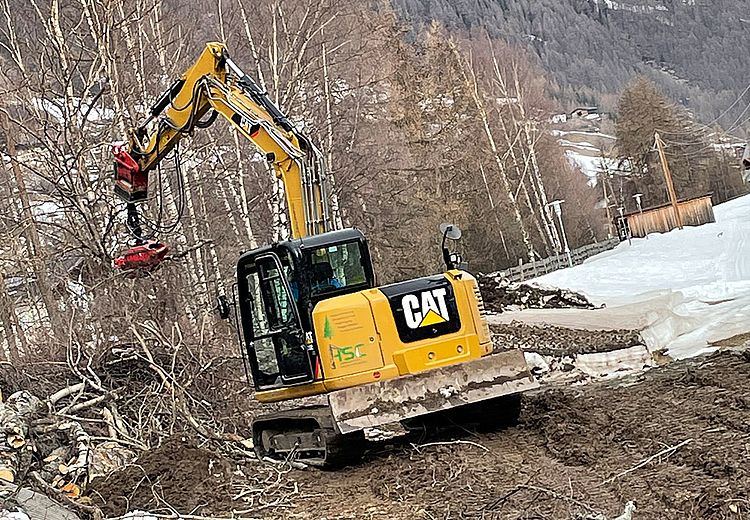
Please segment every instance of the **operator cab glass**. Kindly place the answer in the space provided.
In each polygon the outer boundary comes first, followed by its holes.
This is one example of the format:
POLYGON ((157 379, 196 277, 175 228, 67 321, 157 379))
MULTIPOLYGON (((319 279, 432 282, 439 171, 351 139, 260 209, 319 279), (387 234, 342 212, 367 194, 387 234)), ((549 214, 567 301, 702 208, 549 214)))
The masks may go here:
POLYGON ((374 276, 366 241, 358 230, 337 231, 262 247, 242 255, 238 264, 238 287, 239 305, 246 352, 256 389, 263 390, 309 383, 316 380, 318 357, 312 326, 312 312, 316 304, 322 300, 374 287, 374 276))
POLYGON ((321 247, 305 252, 304 262, 310 267, 311 281, 310 292, 313 297, 319 297, 326 294, 345 293, 352 292, 353 288, 357 290, 366 288, 368 283, 363 262, 363 254, 360 242, 355 241, 345 243, 321 247))
POLYGON ((256 387, 275 387, 311 381, 311 360, 304 346, 297 306, 287 276, 293 269, 290 255, 279 255, 269 252, 257 256, 252 263, 247 265, 240 283, 241 306, 246 338, 249 331, 253 340, 248 344, 252 346, 251 364, 256 387))

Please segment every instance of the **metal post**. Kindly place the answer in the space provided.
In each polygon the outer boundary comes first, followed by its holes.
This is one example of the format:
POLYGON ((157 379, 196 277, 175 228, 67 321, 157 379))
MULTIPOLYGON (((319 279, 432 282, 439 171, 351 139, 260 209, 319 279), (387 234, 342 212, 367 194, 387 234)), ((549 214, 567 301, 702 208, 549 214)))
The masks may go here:
POLYGON ((572 258, 567 239, 563 221, 561 214, 561 204, 566 201, 562 200, 556 200, 547 204, 553 208, 558 218, 558 220, 560 225, 561 233, 563 239, 564 251, 567 257, 569 266, 573 268, 573 263, 572 258))
MULTIPOLYGON (((639 193, 636 194, 632 196, 636 201, 637 206, 639 211, 639 213, 642 218, 643 213, 642 204, 642 198, 643 194, 639 193)), ((644 229, 645 238, 648 239, 648 230, 644 229)), ((643 220, 641 217, 641 221, 643 224, 643 220)))
POLYGON ((630 230, 626 220, 624 216, 624 207, 618 207, 618 211, 620 215, 620 220, 626 235, 629 245, 632 245, 630 230))

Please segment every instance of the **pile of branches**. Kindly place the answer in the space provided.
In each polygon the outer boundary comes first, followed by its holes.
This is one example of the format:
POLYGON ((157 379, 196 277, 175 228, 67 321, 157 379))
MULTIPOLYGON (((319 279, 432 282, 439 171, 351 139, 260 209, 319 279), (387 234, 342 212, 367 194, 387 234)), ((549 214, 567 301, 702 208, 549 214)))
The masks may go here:
POLYGON ((528 309, 555 309, 566 308, 593 309, 598 308, 583 295, 566 289, 537 287, 533 285, 512 283, 501 277, 492 275, 479 275, 478 280, 486 308, 491 312, 500 313, 508 311, 528 309))
POLYGON ((65 361, 25 360, 27 364, 0 365, 0 482, 13 491, 34 489, 51 497, 89 518, 100 516, 101 512, 83 497, 94 478, 107 475, 134 461, 140 455, 160 445, 164 440, 184 432, 202 439, 207 446, 213 443, 217 451, 229 442, 241 445, 250 432, 251 402, 241 360, 237 357, 225 357, 184 339, 176 323, 166 334, 152 322, 132 326, 132 342, 86 348, 72 340, 67 349, 65 361), (39 370, 38 365, 45 365, 48 370, 39 370))
POLYGON ((82 486, 86 484, 91 438, 78 421, 71 419, 71 414, 93 405, 92 400, 55 409, 59 403, 82 389, 84 385, 80 383, 63 389, 43 400, 26 391, 14 392, 4 403, 0 403, 0 422, 4 435, 0 437, 0 478, 14 484, 23 476, 29 474, 36 480, 48 483, 53 487, 74 497, 80 496, 82 486))

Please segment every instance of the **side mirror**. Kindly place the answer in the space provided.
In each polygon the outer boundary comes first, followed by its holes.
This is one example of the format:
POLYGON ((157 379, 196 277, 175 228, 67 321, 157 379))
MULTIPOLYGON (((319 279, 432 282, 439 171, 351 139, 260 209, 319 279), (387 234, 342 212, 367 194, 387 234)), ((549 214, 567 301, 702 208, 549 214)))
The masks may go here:
POLYGON ((453 224, 443 223, 439 228, 443 238, 441 248, 442 250, 443 260, 448 270, 457 269, 462 263, 462 259, 458 253, 451 253, 446 246, 446 239, 457 240, 461 238, 462 233, 459 227, 453 224))
POLYGON ((230 310, 230 305, 228 300, 225 295, 219 295, 217 298, 217 306, 216 308, 220 319, 225 320, 229 319, 231 313, 230 310))
POLYGON ((439 226, 440 231, 444 238, 447 238, 452 240, 456 240, 460 239, 462 235, 462 231, 457 225, 453 224, 444 223, 439 226))

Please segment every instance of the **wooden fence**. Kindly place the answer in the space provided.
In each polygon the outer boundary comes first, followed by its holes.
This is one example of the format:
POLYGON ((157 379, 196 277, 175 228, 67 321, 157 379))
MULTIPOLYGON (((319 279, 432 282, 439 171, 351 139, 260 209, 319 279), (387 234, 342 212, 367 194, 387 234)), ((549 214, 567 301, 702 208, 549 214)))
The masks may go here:
MULTIPOLYGON (((524 263, 520 259, 518 266, 494 273, 488 276, 500 279, 505 279, 511 282, 520 282, 561 269, 566 268, 570 266, 567 254, 561 254, 534 262, 524 263)), ((573 265, 581 264, 585 260, 600 253, 614 248, 621 242, 616 237, 605 241, 587 245, 571 251, 570 256, 573 265)))
MULTIPOLYGON (((674 209, 669 203, 660 206, 646 209, 641 212, 632 212, 625 215, 626 222, 632 237, 644 237, 650 233, 663 233, 668 232, 678 227, 674 209)), ((705 196, 677 202, 681 219, 684 226, 698 226, 715 221, 711 198, 710 194, 705 196)))

